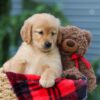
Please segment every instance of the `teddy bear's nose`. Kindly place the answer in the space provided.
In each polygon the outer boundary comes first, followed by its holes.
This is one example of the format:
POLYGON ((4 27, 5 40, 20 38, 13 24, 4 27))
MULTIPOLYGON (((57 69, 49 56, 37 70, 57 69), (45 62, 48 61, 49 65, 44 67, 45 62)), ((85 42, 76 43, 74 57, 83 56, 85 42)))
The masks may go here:
POLYGON ((74 45, 76 44, 72 41, 71 40, 67 41, 67 46, 72 47, 76 46, 74 45))

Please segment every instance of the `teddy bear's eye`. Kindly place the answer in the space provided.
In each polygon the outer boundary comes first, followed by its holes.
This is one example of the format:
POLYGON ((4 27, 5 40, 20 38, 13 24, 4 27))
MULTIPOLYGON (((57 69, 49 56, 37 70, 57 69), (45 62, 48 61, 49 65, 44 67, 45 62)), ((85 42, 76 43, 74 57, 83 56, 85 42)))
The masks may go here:
POLYGON ((73 37, 74 40, 76 40, 76 37, 73 37))
POLYGON ((77 34, 75 31, 73 34, 77 34))

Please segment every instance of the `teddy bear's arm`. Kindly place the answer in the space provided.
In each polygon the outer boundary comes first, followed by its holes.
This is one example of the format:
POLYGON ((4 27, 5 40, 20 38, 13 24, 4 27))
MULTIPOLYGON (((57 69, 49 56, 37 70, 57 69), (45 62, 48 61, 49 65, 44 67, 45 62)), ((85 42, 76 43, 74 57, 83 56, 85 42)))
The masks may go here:
POLYGON ((75 67, 71 67, 73 68, 66 69, 63 74, 63 77, 74 79, 79 79, 83 77, 83 74, 75 67))
POLYGON ((92 68, 88 69, 85 64, 81 61, 79 61, 80 69, 79 67, 80 72, 86 76, 88 80, 88 92, 92 92, 96 87, 96 77, 93 69, 91 65, 91 67, 92 68))

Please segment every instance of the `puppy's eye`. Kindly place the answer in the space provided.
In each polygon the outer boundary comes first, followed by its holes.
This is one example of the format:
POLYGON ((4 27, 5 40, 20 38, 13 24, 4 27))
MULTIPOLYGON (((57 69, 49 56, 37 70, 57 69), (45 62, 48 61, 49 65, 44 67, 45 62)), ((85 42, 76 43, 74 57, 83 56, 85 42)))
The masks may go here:
POLYGON ((39 33, 39 34, 43 35, 43 31, 41 31, 37 33, 39 33))
POLYGON ((55 32, 51 32, 51 34, 53 37, 56 33, 55 32))

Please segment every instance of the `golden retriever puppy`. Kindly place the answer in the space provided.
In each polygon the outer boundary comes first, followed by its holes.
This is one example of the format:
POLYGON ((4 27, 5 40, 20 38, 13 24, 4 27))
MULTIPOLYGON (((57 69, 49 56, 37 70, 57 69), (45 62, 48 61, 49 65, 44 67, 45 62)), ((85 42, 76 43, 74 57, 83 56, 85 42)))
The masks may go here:
POLYGON ((55 83, 55 80, 56 78, 61 76, 62 70, 62 66, 61 62, 60 53, 59 52, 56 44, 57 44, 58 33, 60 25, 60 21, 52 15, 44 13, 39 13, 41 14, 36 14, 27 19, 24 24, 22 28, 20 33, 21 33, 22 40, 24 41, 21 45, 15 56, 13 57, 3 65, 4 71, 8 71, 25 74, 34 74, 39 75, 41 76, 40 81, 39 81, 42 86, 48 88, 48 87, 52 87, 55 83))

